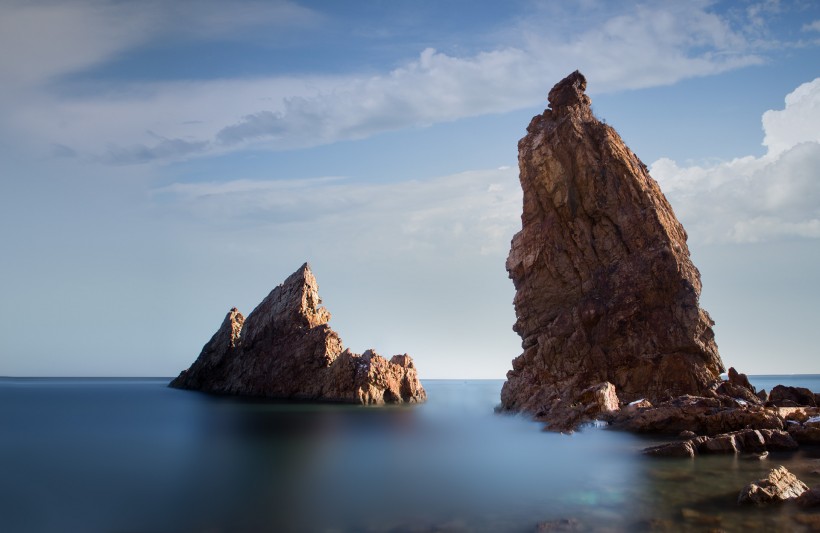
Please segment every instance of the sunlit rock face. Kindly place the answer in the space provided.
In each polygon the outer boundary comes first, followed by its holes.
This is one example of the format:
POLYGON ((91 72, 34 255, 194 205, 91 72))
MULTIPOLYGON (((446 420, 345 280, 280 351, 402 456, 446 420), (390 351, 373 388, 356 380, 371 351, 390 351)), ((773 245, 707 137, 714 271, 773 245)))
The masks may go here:
POLYGON ((340 337, 327 325, 331 315, 321 304, 316 280, 307 263, 271 292, 245 319, 236 308, 232 309, 192 366, 171 382, 172 387, 197 390, 213 393, 285 399, 371 404, 423 402, 426 397, 411 356, 397 355, 388 360, 371 350, 360 355, 344 349, 340 337))
POLYGON ((684 230, 657 184, 639 158, 625 145, 616 131, 593 116, 584 76, 576 71, 557 84, 549 93, 549 109, 533 118, 519 146, 520 181, 524 194, 521 231, 514 236, 506 266, 517 291, 514 300, 517 319, 513 329, 522 337, 523 353, 514 360, 501 394, 502 410, 523 411, 559 425, 565 422, 578 394, 600 383, 613 383, 621 403, 645 398, 654 402, 685 394, 702 395, 723 371, 708 313, 699 307, 700 274, 691 261, 684 230))

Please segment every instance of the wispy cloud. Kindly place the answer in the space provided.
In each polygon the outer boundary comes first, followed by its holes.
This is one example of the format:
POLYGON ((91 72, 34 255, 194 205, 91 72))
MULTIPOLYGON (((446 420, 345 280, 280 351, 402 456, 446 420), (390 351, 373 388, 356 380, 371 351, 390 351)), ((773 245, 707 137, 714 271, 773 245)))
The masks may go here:
POLYGON ((247 30, 262 27, 272 31, 312 26, 320 22, 321 16, 314 11, 285 0, 274 1, 242 0, 227 2, 216 0, 179 0, 172 2, 160 0, 144 0, 138 3, 100 0, 44 0, 33 2, 22 0, 10 0, 3 3, 0 24, 0 73, 5 86, 31 89, 69 74, 115 59, 118 54, 158 40, 208 40, 247 37, 247 30))
MULTIPOLYGON (((64 145, 93 160, 116 162, 166 161, 248 147, 282 150, 363 138, 382 132, 516 109, 541 103, 552 83, 578 67, 590 77, 592 93, 670 84, 689 77, 711 75, 762 61, 738 30, 710 10, 708 3, 652 3, 616 12, 594 3, 591 7, 576 6, 575 16, 590 14, 590 25, 580 32, 570 25, 557 25, 547 12, 532 17, 552 30, 539 29, 533 20, 515 26, 516 37, 485 51, 463 57, 427 48, 414 59, 383 73, 277 77, 161 83, 134 83, 92 88, 79 95, 67 96, 54 87, 41 87, 6 111, 12 126, 46 143, 64 145)), ((314 15, 290 3, 248 4, 271 13, 253 18, 225 13, 227 4, 209 2, 206 9, 157 8, 177 4, 148 3, 125 25, 122 4, 70 3, 64 19, 55 4, 32 20, 66 20, 67 35, 54 41, 40 54, 49 61, 37 62, 31 81, 51 78, 107 60, 128 47, 137 46, 153 28, 151 22, 164 15, 178 21, 180 13, 198 13, 187 30, 203 36, 224 13, 226 31, 267 19, 307 21, 314 15)), ((7 49, 25 47, 29 41, 19 36, 0 38, 7 49)), ((28 17, 22 6, 7 22, 28 17)), ((19 61, 5 67, 23 69, 19 61)))
POLYGON ((767 153, 760 157, 750 156, 708 166, 680 166, 670 159, 662 159, 651 165, 651 173, 660 183, 689 232, 702 242, 755 242, 790 238, 820 238, 820 125, 820 78, 798 87, 786 97, 784 109, 767 111, 763 116, 764 145, 768 147, 767 153))
POLYGON ((167 203, 177 216, 181 210, 198 223, 238 231, 250 228, 257 233, 262 228, 280 227, 322 241, 322 248, 343 249, 348 253, 372 254, 379 243, 389 243, 381 253, 390 254, 425 251, 449 254, 464 252, 466 256, 507 253, 511 236, 520 226, 519 218, 521 198, 516 169, 505 167, 492 170, 466 172, 432 179, 385 184, 361 184, 335 176, 308 180, 236 180, 202 183, 178 183, 156 189, 153 194, 159 203, 167 203))
POLYGON ((819 19, 809 23, 805 24, 802 28, 803 31, 820 32, 820 19, 819 19))

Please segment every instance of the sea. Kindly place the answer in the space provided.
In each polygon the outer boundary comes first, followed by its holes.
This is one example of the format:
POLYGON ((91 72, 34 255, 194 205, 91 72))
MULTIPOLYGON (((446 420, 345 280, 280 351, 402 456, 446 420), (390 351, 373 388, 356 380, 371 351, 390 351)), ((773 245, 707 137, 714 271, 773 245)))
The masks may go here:
MULTIPOLYGON (((534 532, 538 526, 590 531, 818 531, 820 511, 809 512, 788 504, 758 510, 736 504, 741 487, 766 475, 769 470, 782 464, 810 486, 820 485, 820 449, 805 447, 794 453, 772 453, 765 460, 740 456, 702 456, 695 459, 661 459, 642 456, 641 449, 664 440, 592 426, 570 435, 552 433, 525 417, 496 414, 502 380, 422 380, 429 398, 425 404, 382 408, 344 405, 251 401, 167 388, 169 379, 0 378, 0 532, 463 532, 534 532)), ((750 376, 753 385, 768 389, 779 383, 820 391, 820 375, 750 376)))

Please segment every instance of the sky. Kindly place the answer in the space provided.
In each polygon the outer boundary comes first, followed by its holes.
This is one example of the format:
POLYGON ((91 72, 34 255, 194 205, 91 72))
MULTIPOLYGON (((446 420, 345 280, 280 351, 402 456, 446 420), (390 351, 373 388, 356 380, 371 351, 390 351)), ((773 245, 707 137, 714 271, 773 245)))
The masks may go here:
POLYGON ((716 338, 724 363, 750 374, 820 373, 820 4, 814 1, 448 1, 420 0, 324 1, 0 0, 0 376, 172 376, 190 365, 233 305, 245 314, 306 260, 312 265, 333 327, 352 350, 412 354, 422 378, 503 378, 522 347, 514 332, 513 288, 504 267, 512 235, 520 229, 521 200, 516 146, 532 116, 542 113, 550 87, 577 68, 586 75, 594 112, 617 130, 658 181, 689 234, 689 247, 704 284, 700 302, 714 318, 716 338))

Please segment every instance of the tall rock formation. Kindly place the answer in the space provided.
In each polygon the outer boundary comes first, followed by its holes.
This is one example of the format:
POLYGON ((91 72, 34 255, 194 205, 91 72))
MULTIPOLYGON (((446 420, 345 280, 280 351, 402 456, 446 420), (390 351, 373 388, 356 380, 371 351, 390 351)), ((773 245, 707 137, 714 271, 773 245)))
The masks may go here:
POLYGON ((230 310, 219 329, 205 346, 196 361, 171 382, 171 387, 199 390, 212 393, 274 398, 370 404, 423 402, 427 395, 419 381, 414 363, 409 355, 395 355, 389 361, 370 350, 361 355, 343 349, 341 338, 328 325, 330 314, 321 304, 316 280, 307 262, 267 296, 245 319, 236 308, 230 310))
POLYGON ((514 360, 501 393, 501 410, 524 411, 560 425, 569 408, 579 405, 581 393, 606 381, 614 385, 621 402, 646 398, 653 402, 685 394, 704 394, 724 368, 715 343, 710 316, 698 304, 701 285, 699 272, 691 262, 686 242, 687 235, 659 187, 637 156, 625 145, 615 130, 593 117, 584 76, 576 71, 557 84, 548 94, 550 109, 533 118, 519 146, 520 181, 524 195, 521 231, 514 236, 506 267, 517 291, 514 300, 517 320, 513 329, 521 336, 523 353, 514 360))

